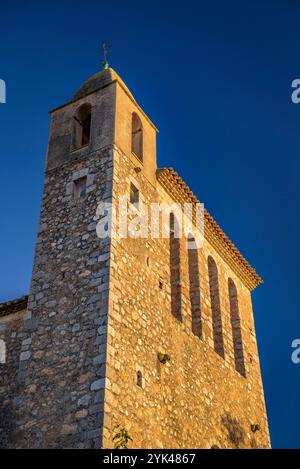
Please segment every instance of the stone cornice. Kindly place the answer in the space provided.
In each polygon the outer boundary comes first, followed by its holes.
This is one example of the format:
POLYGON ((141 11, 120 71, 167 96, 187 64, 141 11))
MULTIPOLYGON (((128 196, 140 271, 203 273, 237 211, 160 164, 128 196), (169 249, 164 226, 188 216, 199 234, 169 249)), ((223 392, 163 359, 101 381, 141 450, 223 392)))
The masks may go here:
POLYGON ((10 314, 16 313, 27 308, 28 298, 28 296, 22 296, 20 298, 5 302, 4 303, 0 303, 0 318, 6 316, 10 314))
MULTIPOLYGON (((254 290, 263 281, 260 277, 247 261, 228 237, 222 230, 206 209, 204 209, 204 235, 208 242, 215 248, 218 253, 242 281, 250 291, 254 290)), ((195 195, 176 172, 171 168, 163 168, 157 170, 157 179, 169 195, 173 198, 175 202, 182 203, 189 202, 195 204, 200 203, 195 195)))

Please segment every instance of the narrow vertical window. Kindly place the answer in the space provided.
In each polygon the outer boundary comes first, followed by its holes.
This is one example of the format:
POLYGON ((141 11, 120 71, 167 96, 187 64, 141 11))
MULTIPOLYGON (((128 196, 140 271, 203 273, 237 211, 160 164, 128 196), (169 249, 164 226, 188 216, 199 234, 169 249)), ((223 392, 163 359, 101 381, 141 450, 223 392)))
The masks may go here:
POLYGON ((235 284, 230 277, 228 280, 228 288, 230 308, 230 315, 232 331, 233 343, 235 363, 235 368, 242 376, 246 376, 244 358, 242 336, 239 310, 237 290, 235 284))
POLYGON ((172 212, 170 215, 170 241, 170 273, 171 295, 171 311, 173 315, 177 320, 182 321, 181 302, 181 283, 180 260, 180 244, 178 223, 172 212))
POLYGON ((139 191, 131 182, 130 187, 130 203, 136 206, 137 209, 139 205, 139 191))
POLYGON ((142 163, 143 160, 143 130, 141 121, 139 117, 136 113, 132 113, 132 129, 131 144, 131 148, 132 154, 133 152, 142 163))
POLYGON ((139 369, 136 374, 136 385, 140 387, 141 389, 143 386, 142 373, 139 369))
POLYGON ((84 177, 74 181, 74 197, 77 199, 84 199, 86 195, 86 189, 87 179, 88 178, 84 177))
POLYGON ((78 109, 74 117, 73 141, 73 148, 76 149, 89 144, 90 140, 91 124, 91 104, 85 103, 78 109))
POLYGON ((209 281, 210 295, 212 315, 213 334, 214 346, 215 351, 222 357, 225 357, 224 345, 222 325, 221 309, 220 304, 219 284, 218 279, 218 272, 216 264, 213 258, 210 255, 208 258, 208 267, 209 281))
POLYGON ((91 115, 89 112, 84 118, 82 121, 82 137, 81 142, 82 146, 84 145, 88 145, 89 143, 90 137, 91 119, 91 115))
POLYGON ((200 292, 200 282, 198 252, 194 237, 188 236, 188 261, 189 283, 189 290, 191 310, 192 322, 192 331, 195 336, 202 337, 201 305, 200 292))

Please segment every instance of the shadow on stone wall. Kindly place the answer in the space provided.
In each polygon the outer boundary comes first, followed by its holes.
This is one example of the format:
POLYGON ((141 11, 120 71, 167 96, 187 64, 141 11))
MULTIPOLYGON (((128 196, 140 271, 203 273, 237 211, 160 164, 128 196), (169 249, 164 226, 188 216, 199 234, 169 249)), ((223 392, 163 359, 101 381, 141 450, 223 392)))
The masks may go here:
POLYGON ((230 445, 234 447, 235 449, 239 449, 243 445, 245 438, 245 433, 243 429, 238 420, 230 415, 231 414, 225 413, 221 418, 221 422, 227 433, 227 439, 230 445))
POLYGON ((0 399, 0 449, 11 448, 13 447, 13 442, 15 437, 16 429, 16 425, 15 423, 16 419, 14 411, 12 407, 12 401, 6 398, 1 396, 0 399))

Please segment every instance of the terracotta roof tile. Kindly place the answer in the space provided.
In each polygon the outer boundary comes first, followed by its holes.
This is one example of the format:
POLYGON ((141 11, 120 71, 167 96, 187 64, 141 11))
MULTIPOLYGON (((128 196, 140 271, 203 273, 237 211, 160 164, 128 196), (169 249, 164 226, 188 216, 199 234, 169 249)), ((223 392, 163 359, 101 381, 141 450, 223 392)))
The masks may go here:
MULTIPOLYGON (((205 237, 212 245, 249 289, 252 290, 262 282, 262 280, 255 270, 245 259, 233 243, 223 231, 207 210, 205 208, 204 213, 204 229, 205 237)), ((176 201, 181 202, 183 198, 179 195, 184 195, 184 201, 189 201, 198 205, 200 202, 195 195, 173 168, 162 168, 157 170, 157 179, 165 189, 176 201)))

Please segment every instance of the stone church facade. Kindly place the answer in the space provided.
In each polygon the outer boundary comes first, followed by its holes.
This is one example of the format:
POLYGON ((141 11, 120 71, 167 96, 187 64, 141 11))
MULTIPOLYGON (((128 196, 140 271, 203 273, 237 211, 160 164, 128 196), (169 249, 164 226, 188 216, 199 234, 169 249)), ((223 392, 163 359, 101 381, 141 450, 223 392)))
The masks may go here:
POLYGON ((126 429, 133 440, 129 445, 134 448, 269 448, 270 442, 251 300, 251 291, 262 281, 206 210, 204 214, 204 237, 202 246, 189 248, 186 236, 177 238, 174 233, 175 216, 170 212, 170 234, 168 238, 147 236, 139 238, 117 236, 99 237, 96 230, 99 219, 98 204, 106 202, 118 207, 118 199, 126 194, 138 212, 139 204, 199 204, 198 199, 174 170, 156 167, 156 129, 119 76, 109 67, 87 80, 68 103, 52 111, 45 174, 45 182, 29 297, 0 304, 0 338, 6 343, 6 362, 0 365, 1 378, 0 397, 0 446, 14 448, 112 448, 116 424, 126 429))

